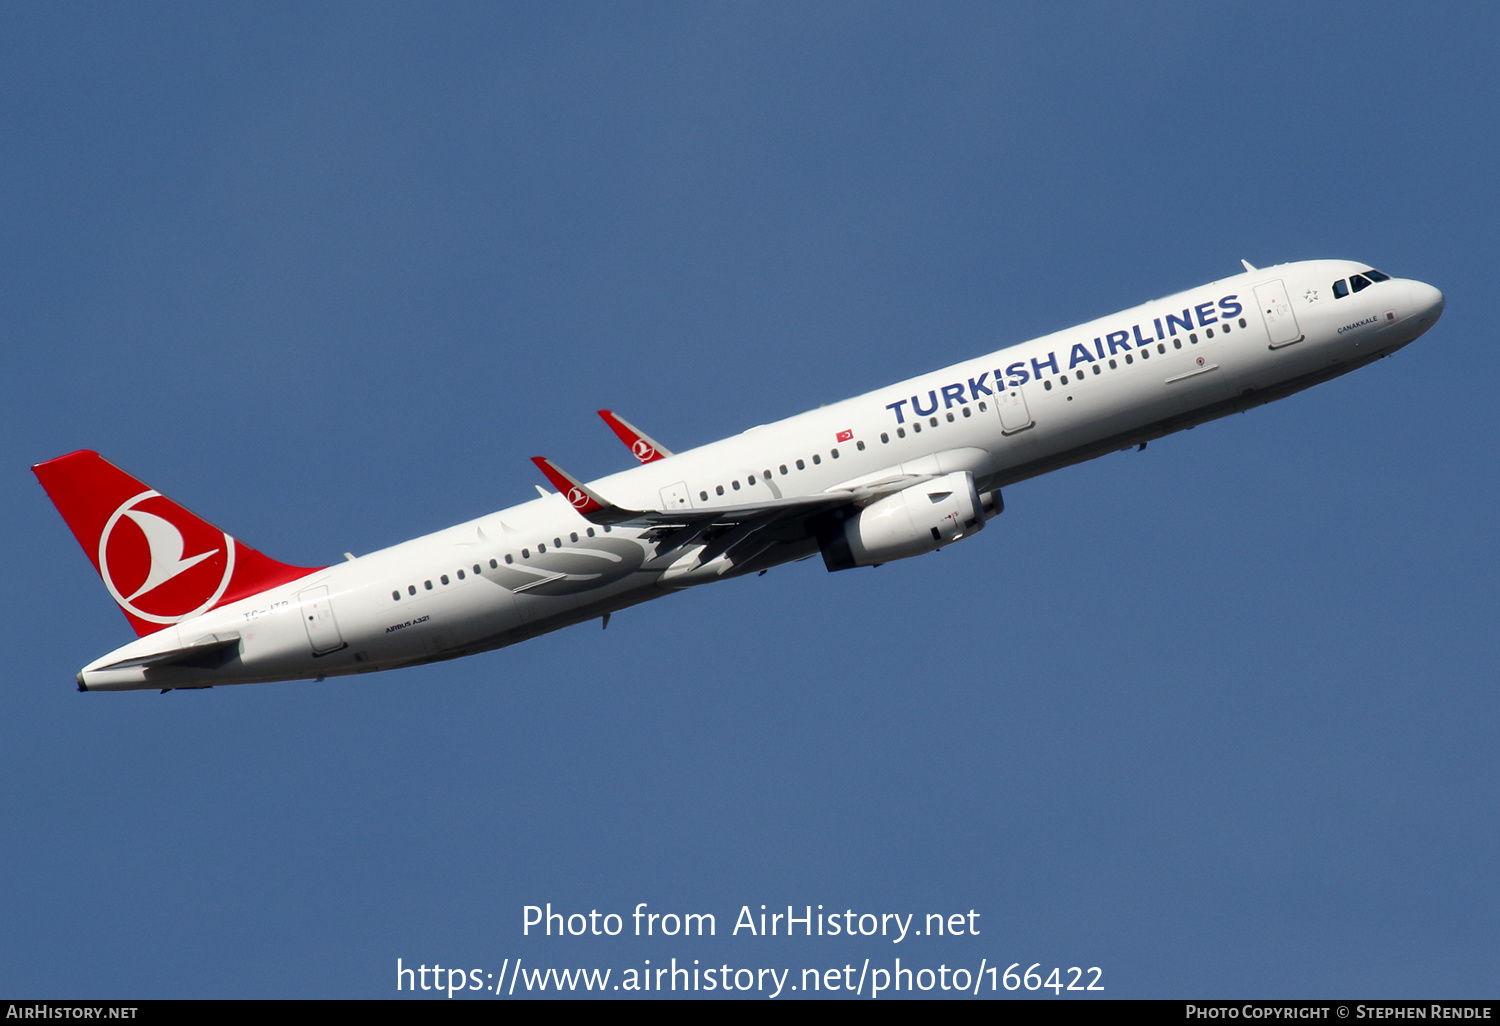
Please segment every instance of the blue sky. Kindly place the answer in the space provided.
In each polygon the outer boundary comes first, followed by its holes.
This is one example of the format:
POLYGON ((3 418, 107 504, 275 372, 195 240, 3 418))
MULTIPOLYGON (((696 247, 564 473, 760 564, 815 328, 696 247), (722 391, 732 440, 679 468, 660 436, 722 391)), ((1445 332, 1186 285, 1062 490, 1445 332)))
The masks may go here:
POLYGON ((622 969, 670 960, 794 969, 871 964, 1101 966, 1108 996, 1494 996, 1500 979, 1494 403, 1497 109, 1491 4, 1001 5, 982 4, 16 5, 0 9, 0 305, 5 343, 0 472, 7 516, 0 730, 0 992, 46 997, 393 997, 396 960, 498 972, 501 962, 622 969), (132 635, 27 468, 90 447, 272 556, 308 566, 379 548, 528 498, 540 452, 589 477, 631 462, 592 411, 608 405, 678 450, 1234 272, 1252 263, 1340 256, 1438 285, 1449 304, 1435 331, 1393 358, 1283 402, 1007 489, 1007 513, 966 544, 900 564, 830 576, 816 560, 649 604, 495 654, 373 677, 168 694, 78 695, 72 674, 132 635), (741 905, 884 913, 980 912, 980 936, 888 940, 726 937, 741 905), (523 938, 523 905, 715 913, 714 939, 523 938))

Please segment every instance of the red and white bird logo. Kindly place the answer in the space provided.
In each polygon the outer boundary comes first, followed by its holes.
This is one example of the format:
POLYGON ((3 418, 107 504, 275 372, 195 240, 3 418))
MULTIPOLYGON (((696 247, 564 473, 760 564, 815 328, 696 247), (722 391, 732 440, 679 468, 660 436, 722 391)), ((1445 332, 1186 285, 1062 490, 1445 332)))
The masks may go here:
POLYGON ((222 597, 234 572, 235 541, 232 537, 190 517, 179 516, 179 508, 152 489, 124 501, 108 519, 99 540, 98 566, 105 586, 120 605, 131 614, 150 623, 172 624, 209 610, 222 597))
POLYGON ((586 507, 590 501, 588 495, 579 487, 573 486, 567 494, 567 499, 575 508, 582 509, 586 507))

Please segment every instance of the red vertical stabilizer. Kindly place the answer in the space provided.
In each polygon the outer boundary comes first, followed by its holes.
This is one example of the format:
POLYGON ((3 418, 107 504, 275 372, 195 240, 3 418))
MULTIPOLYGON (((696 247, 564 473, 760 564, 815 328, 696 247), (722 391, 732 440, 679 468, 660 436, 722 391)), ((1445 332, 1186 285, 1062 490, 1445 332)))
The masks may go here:
POLYGON ((282 564, 243 544, 103 459, 96 452, 83 450, 34 466, 33 470, 138 635, 145 636, 223 605, 313 573, 316 569, 282 564))

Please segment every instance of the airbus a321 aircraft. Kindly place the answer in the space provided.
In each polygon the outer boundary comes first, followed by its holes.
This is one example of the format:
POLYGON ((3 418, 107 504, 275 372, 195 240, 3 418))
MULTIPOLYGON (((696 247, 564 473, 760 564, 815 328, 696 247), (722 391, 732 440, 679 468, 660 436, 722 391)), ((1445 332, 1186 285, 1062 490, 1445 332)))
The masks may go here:
POLYGON ((70 453, 33 469, 140 638, 82 668, 79 690, 183 689, 373 672, 496 649, 678 590, 820 555, 829 571, 868 567, 937 550, 977 534, 1002 508, 1001 487, 1292 394, 1389 355, 1428 331, 1445 307, 1440 290, 1419 281, 1396 279, 1357 262, 1322 260, 1255 269, 1080 325, 675 455, 607 409, 599 413, 640 462, 634 468, 584 484, 544 458, 533 459, 557 492, 396 546, 319 569, 278 563, 188 511, 89 450, 70 453))

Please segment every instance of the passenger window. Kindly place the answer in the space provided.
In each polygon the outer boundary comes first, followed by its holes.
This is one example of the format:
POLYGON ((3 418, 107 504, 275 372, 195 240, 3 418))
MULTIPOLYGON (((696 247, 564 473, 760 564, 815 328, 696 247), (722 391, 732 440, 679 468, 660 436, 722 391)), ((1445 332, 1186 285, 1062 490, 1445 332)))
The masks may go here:
POLYGON ((978 405, 981 412, 986 412, 987 408, 985 401, 980 401, 978 405))
POLYGON ((1370 286, 1371 282, 1362 275, 1355 274, 1351 276, 1349 280, 1352 290, 1357 293, 1370 286))
POLYGON ((1365 272, 1366 276, 1373 282, 1381 282, 1390 280, 1390 276, 1376 270, 1372 269, 1365 272))
POLYGON ((408 594, 414 596, 416 592, 416 588, 413 584, 413 586, 408 586, 408 594))
MULTIPOLYGON (((595 530, 591 527, 586 529, 586 533, 587 537, 595 537, 595 530)), ((704 497, 706 500, 706 493, 704 497)))
POLYGON ((1082 381, 1084 378, 1084 372, 1080 369, 1075 372, 1077 380, 1082 381))
POLYGON ((1238 319, 1238 326, 1243 329, 1247 327, 1247 321, 1243 318, 1238 319))
POLYGON ((955 420, 955 416, 951 411, 946 414, 946 418, 949 423, 953 423, 955 420))
POLYGON ((575 531, 570 534, 570 541, 577 543, 579 540, 579 536, 575 531))
POLYGON ((839 458, 839 452, 837 448, 830 449, 831 457, 835 459, 839 458))
POLYGON ((859 451, 865 451, 865 444, 863 440, 859 440, 856 444, 859 451))
POLYGON ((1198 338, 1196 332, 1189 334, 1189 340, 1190 344, 1197 344, 1198 338))
POLYGON ((446 586, 450 583, 450 578, 446 575, 441 575, 440 578, 441 583, 446 586))
POLYGON ((427 590, 433 590, 433 585, 430 579, 429 580, 424 581, 424 588, 427 590))
POLYGON ((1118 365, 1115 359, 1111 358, 1109 361, 1109 365, 1111 369, 1118 369, 1118 365))
POLYGON ((457 576, 460 581, 466 579, 465 571, 461 569, 457 571, 457 576))
MULTIPOLYGON (((498 568, 498 563, 496 559, 492 558, 489 560, 489 564, 492 569, 498 568)), ((507 560, 509 563, 509 556, 507 556, 507 560)))
POLYGON ((528 548, 522 548, 521 552, 523 559, 529 559, 530 552, 528 548))
POLYGON ((700 501, 707 501, 708 496, 706 491, 700 491, 700 501))
POLYGON ((1173 345, 1174 349, 1181 349, 1181 342, 1180 338, 1173 338, 1173 345))
POLYGON ((805 465, 804 460, 798 459, 795 461, 795 465, 798 470, 805 470, 805 465))
POLYGON ((970 407, 964 406, 962 410, 963 415, 966 419, 972 416, 972 412, 970 407))
POLYGON ((1159 353, 1165 353, 1165 345, 1158 342, 1157 349, 1159 353))
POLYGON ((1133 363, 1133 358, 1131 354, 1127 353, 1125 356, 1125 361, 1128 365, 1133 363))
POLYGON ((1205 329, 1205 333, 1206 337, 1211 338, 1213 337, 1213 328, 1205 329))
POLYGON ((1143 361, 1149 358, 1150 352, 1149 347, 1142 347, 1139 351, 1143 361))
POLYGON ((931 417, 929 420, 931 427, 936 428, 939 424, 937 417, 931 417))
POLYGON ((1101 369, 1096 363, 1092 368, 1092 373, 1097 376, 1097 375, 1101 374, 1101 369))
POLYGON ((735 490, 740 490, 740 484, 737 479, 732 481, 732 488, 735 490))
POLYGON ((554 538, 554 546, 557 548, 561 548, 562 544, 559 538, 554 538))
POLYGON ((482 567, 478 564, 473 565, 473 573, 476 575, 480 575, 482 572, 482 567))
POLYGON ((1049 379, 1044 381, 1044 388, 1047 390, 1051 390, 1053 386, 1052 381, 1049 379))
POLYGON ((889 437, 888 433, 882 432, 881 436, 881 440, 883 444, 889 444, 889 437))
POLYGON ((545 553, 546 551, 545 543, 539 543, 538 548, 538 553, 541 554, 545 553))
POLYGON ((779 466, 779 471, 782 476, 786 476, 788 474, 788 470, 787 466, 783 464, 779 466))
POLYGON ((906 433, 904 427, 898 427, 897 432, 898 437, 902 438, 906 437, 906 433))
POLYGON ((812 457, 812 462, 816 465, 821 463, 821 459, 820 454, 815 453, 812 457))
POLYGON ((720 496, 724 495, 724 489, 722 485, 717 485, 715 490, 716 494, 720 496))
POLYGON ((748 475, 747 481, 749 485, 754 485, 756 482, 756 478, 754 474, 748 475))
POLYGON ((922 425, 920 421, 915 421, 912 426, 915 433, 920 433, 922 429, 922 425))
POLYGON ((393 601, 399 601, 400 597, 400 593, 399 590, 393 590, 392 595, 393 601))
POLYGON ((765 470, 762 477, 768 480, 772 475, 770 470, 765 470))
POLYGON ((1335 299, 1343 298, 1349 294, 1347 283, 1345 280, 1339 280, 1333 284, 1333 294, 1335 299))
POLYGON ((507 564, 513 564, 513 557, 511 554, 507 553, 504 558, 507 564))

